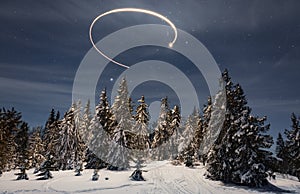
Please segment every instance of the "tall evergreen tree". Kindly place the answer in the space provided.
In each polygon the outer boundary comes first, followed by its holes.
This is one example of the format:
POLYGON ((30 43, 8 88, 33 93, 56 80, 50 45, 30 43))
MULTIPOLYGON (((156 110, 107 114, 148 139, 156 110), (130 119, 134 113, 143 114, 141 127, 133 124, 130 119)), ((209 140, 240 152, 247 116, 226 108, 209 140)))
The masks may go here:
POLYGON ((66 112, 61 122, 59 127, 61 130, 59 134, 58 144, 56 152, 60 153, 57 159, 58 163, 58 168, 62 170, 69 170, 74 168, 74 154, 75 134, 75 127, 74 112, 76 108, 76 104, 73 104, 70 109, 66 112))
POLYGON ((202 124, 202 142, 200 143, 200 147, 198 151, 198 156, 199 160, 203 162, 204 166, 207 158, 207 153, 204 152, 204 145, 202 144, 206 144, 206 140, 211 138, 211 132, 209 129, 210 120, 211 116, 212 108, 213 104, 212 103, 212 99, 210 95, 207 100, 207 104, 204 105, 203 111, 202 124))
POLYGON ((7 146, 9 142, 8 141, 6 137, 8 132, 6 128, 5 114, 3 110, 2 112, 2 108, 0 108, 0 176, 2 175, 3 171, 7 170, 6 169, 6 165, 8 161, 7 154, 7 146))
POLYGON ((112 136, 113 140, 110 142, 110 146, 108 156, 109 161, 110 165, 109 165, 108 169, 117 170, 129 169, 129 162, 131 153, 128 144, 128 139, 127 141, 128 134, 132 134, 132 129, 134 121, 131 112, 131 107, 130 100, 128 94, 127 84, 125 78, 123 78, 119 85, 118 94, 115 98, 114 104, 112 105, 112 109, 114 113, 116 120, 116 126, 114 129, 112 136))
POLYGON ((82 121, 80 123, 80 130, 83 134, 82 133, 83 137, 83 140, 86 142, 90 141, 91 135, 92 135, 91 132, 90 128, 91 124, 91 122, 93 118, 91 111, 90 105, 90 101, 89 99, 85 107, 84 108, 83 114, 82 117, 82 121))
POLYGON ((58 167, 63 170, 72 169, 76 168, 77 165, 82 165, 82 161, 84 157, 84 145, 82 139, 82 134, 81 134, 79 125, 80 123, 80 103, 74 103, 71 107, 66 113, 60 125, 61 130, 60 133, 60 137, 58 141, 58 148, 57 152, 60 153, 58 157, 58 167))
POLYGON ((88 145, 89 149, 89 154, 87 157, 87 161, 86 168, 90 168, 97 169, 103 168, 107 166, 108 157, 109 143, 111 141, 111 137, 113 133, 115 125, 115 118, 110 108, 107 98, 106 93, 106 89, 103 89, 100 96, 100 103, 96 106, 95 110, 95 114, 91 122, 90 129, 92 135, 88 145))
POLYGON ((169 138, 172 134, 171 133, 171 125, 170 127, 171 121, 171 114, 168 103, 167 97, 161 100, 161 104, 159 117, 157 123, 157 125, 154 131, 154 135, 152 144, 151 148, 156 148, 155 151, 154 155, 156 159, 161 160, 169 159, 170 158, 169 154, 169 147, 165 144, 168 142, 169 138))
MULTIPOLYGON (((222 89, 218 91, 218 92, 215 96, 211 97, 208 98, 207 105, 205 105, 203 110, 202 125, 202 138, 200 142, 200 147, 197 152, 197 158, 205 164, 207 159, 207 156, 209 152, 215 143, 222 134, 223 123, 224 123, 226 116, 226 94, 227 96, 225 89, 222 89)), ((220 78, 220 85, 221 89, 224 85, 224 82, 220 78)), ((228 85, 229 87, 231 82, 230 81, 228 85)))
POLYGON ((16 175, 18 175, 17 180, 24 179, 28 179, 26 172, 26 169, 28 169, 30 164, 29 163, 28 143, 29 136, 28 132, 29 128, 27 123, 23 122, 22 123, 19 130, 16 134, 15 138, 16 148, 16 164, 18 168, 19 168, 21 172, 16 175))
POLYGON ((98 106, 98 111, 97 109, 96 113, 101 125, 102 125, 104 130, 107 132, 110 137, 112 136, 116 125, 117 124, 116 121, 115 115, 114 115, 112 110, 107 99, 106 89, 105 89, 101 92, 100 101, 100 102, 98 106))
POLYGON ((276 157, 280 159, 277 166, 277 170, 282 173, 287 174, 289 171, 289 153, 285 142, 281 134, 282 133, 278 133, 278 135, 276 143, 276 157))
POLYGON ((90 141, 91 141, 93 135, 92 132, 91 128, 93 116, 90 109, 90 101, 89 99, 84 109, 83 115, 82 117, 82 121, 80 125, 80 130, 83 134, 83 141, 85 144, 85 160, 87 163, 85 167, 88 168, 88 169, 93 167, 93 162, 90 162, 97 160, 97 158, 94 153, 90 150, 88 146, 90 141))
POLYGON ((135 166, 136 169, 130 177, 134 180, 145 180, 142 176, 142 172, 141 168, 143 167, 142 164, 146 159, 147 158, 149 153, 148 153, 150 146, 148 128, 149 116, 148 109, 148 105, 146 104, 144 96, 143 95, 139 101, 138 100, 139 104, 136 110, 136 114, 135 118, 136 120, 135 124, 133 128, 135 135, 135 146, 134 144, 135 154, 136 160, 135 161, 136 165, 135 166))
POLYGON ((299 122, 300 119, 296 117, 297 116, 293 113, 291 116, 292 125, 290 130, 286 129, 285 132, 286 138, 287 136, 286 145, 287 149, 287 153, 289 153, 288 159, 289 161, 289 173, 297 177, 299 177, 298 178, 300 182, 300 120, 299 122))
POLYGON ((203 133, 199 130, 202 130, 201 125, 200 126, 201 119, 199 111, 195 108, 193 112, 188 118, 185 124, 185 128, 182 134, 182 139, 179 146, 180 153, 179 156, 179 160, 183 161, 187 167, 192 167, 196 158, 195 159, 196 150, 199 148, 200 144, 200 138, 198 141, 198 135, 200 135, 203 133))
POLYGON ((58 143, 60 136, 60 126, 61 120, 59 120, 60 114, 58 111, 55 115, 55 112, 53 108, 50 113, 49 117, 45 125, 44 133, 42 138, 44 146, 44 156, 51 155, 53 156, 53 160, 56 164, 59 153, 57 152, 59 144, 58 143))
POLYGON ((125 170, 130 168, 129 161, 130 163, 131 157, 131 151, 127 146, 127 141, 126 136, 124 131, 125 131, 124 127, 122 125, 118 125, 116 129, 118 129, 117 130, 114 135, 114 139, 110 142, 109 147, 108 158, 108 162, 109 164, 108 169, 113 170, 125 170))
POLYGON ((45 159, 43 155, 45 153, 44 148, 45 147, 41 138, 41 129, 42 128, 39 127, 35 128, 33 134, 30 136, 29 141, 29 157, 31 161, 31 167, 34 167, 35 169, 34 173, 38 172, 40 168, 40 166, 45 159))
POLYGON ((52 136, 52 134, 51 127, 50 127, 55 120, 56 122, 55 115, 55 110, 52 108, 51 110, 48 118, 45 125, 45 128, 42 135, 43 135, 43 142, 44 140, 45 144, 49 144, 50 142, 50 136, 52 136))
POLYGON ((250 116, 251 110, 247 105, 247 102, 243 91, 240 85, 233 85, 226 69, 222 76, 226 85, 225 86, 227 103, 226 108, 225 120, 217 141, 208 156, 208 167, 209 177, 216 180, 220 180, 226 182, 231 182, 239 184, 243 184, 256 187, 261 186, 267 183, 266 179, 268 168, 267 163, 271 154, 271 153, 265 149, 270 148, 273 142, 272 137, 263 133, 269 130, 269 125, 263 125, 266 119, 265 117, 261 118, 250 116))
POLYGON ((148 128, 149 118, 148 105, 146 104, 144 96, 143 95, 139 101, 137 102, 141 103, 137 106, 135 120, 136 120, 135 124, 133 128, 134 132, 136 135, 135 148, 139 150, 143 150, 147 151, 148 150, 150 146, 148 128))
POLYGON ((1 151, 4 156, 1 160, 5 163, 2 163, 4 171, 5 170, 10 170, 15 168, 16 166, 17 152, 16 152, 18 144, 17 146, 15 139, 15 138, 17 134, 20 130, 20 127, 22 123, 21 117, 22 117, 20 112, 17 112, 13 107, 11 110, 7 110, 3 108, 2 123, 3 128, 2 131, 2 137, 3 141, 2 144, 2 148, 5 149, 1 151))
POLYGON ((178 106, 174 106, 174 107, 171 111, 171 120, 170 118, 171 124, 170 123, 171 131, 171 136, 169 139, 169 147, 170 159, 172 160, 177 159, 179 151, 179 147, 180 139, 182 139, 181 133, 180 130, 181 117, 179 108, 178 106))
MULTIPOLYGON (((76 108, 74 114, 75 129, 74 136, 75 134, 74 149, 75 152, 74 157, 74 162, 75 172, 77 172, 76 176, 80 176, 83 169, 83 164, 85 157, 87 147, 85 142, 84 139, 84 135, 88 132, 84 131, 87 129, 82 127, 82 125, 86 126, 85 121, 83 116, 81 116, 81 101, 78 101, 76 105, 76 108)), ((83 114, 86 118, 86 113, 83 114)), ((85 108, 85 112, 87 111, 88 112, 85 108)))

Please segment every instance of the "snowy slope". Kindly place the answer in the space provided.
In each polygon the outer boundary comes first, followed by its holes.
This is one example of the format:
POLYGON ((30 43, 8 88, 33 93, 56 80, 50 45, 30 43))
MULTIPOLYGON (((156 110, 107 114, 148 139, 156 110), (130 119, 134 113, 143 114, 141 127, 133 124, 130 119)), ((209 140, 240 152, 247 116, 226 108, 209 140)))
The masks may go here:
POLYGON ((205 170, 203 166, 199 166, 194 169, 187 168, 182 166, 174 166, 165 161, 163 162, 153 162, 149 164, 144 169, 149 171, 143 173, 143 174, 147 181, 141 182, 130 181, 128 178, 133 170, 128 171, 116 172, 105 170, 100 170, 100 177, 98 181, 90 181, 94 170, 87 170, 83 171, 83 176, 75 177, 73 171, 65 171, 53 172, 54 179, 42 181, 37 181, 31 169, 28 173, 30 180, 15 181, 16 176, 14 174, 16 171, 5 173, 0 178, 0 193, 84 193, 161 193, 228 193, 232 194, 245 193, 272 193, 270 190, 278 192, 281 189, 291 191, 294 193, 300 193, 300 183, 294 177, 283 177, 278 175, 276 180, 272 180, 271 183, 275 186, 270 186, 266 188, 258 190, 250 189, 246 187, 240 187, 233 185, 225 185, 221 182, 208 180, 203 177, 205 170), (110 179, 105 180, 106 176, 110 179))

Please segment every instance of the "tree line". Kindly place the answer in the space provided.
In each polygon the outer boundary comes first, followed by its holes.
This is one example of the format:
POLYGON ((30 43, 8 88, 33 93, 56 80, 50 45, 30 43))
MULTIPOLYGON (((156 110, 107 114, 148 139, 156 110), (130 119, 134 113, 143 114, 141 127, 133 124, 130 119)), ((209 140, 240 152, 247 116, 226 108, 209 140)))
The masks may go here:
POLYGON ((83 169, 95 169, 92 180, 97 180, 99 169, 104 168, 112 170, 125 170, 134 167, 135 170, 130 177, 134 180, 144 180, 141 172, 146 160, 171 160, 173 164, 183 164, 191 168, 200 161, 207 167, 206 177, 214 180, 256 187, 266 185, 268 176, 274 176, 274 172, 296 175, 300 181, 300 133, 299 119, 292 113, 292 129, 285 129, 285 138, 279 133, 277 140, 276 157, 268 150, 273 144, 273 138, 268 133, 271 125, 265 124, 267 118, 251 115, 251 109, 247 104, 247 100, 241 85, 233 83, 226 69, 222 74, 222 80, 224 84, 225 90, 220 92, 214 97, 209 97, 202 110, 194 109, 191 115, 186 118, 181 118, 179 105, 170 108, 167 96, 161 100, 160 114, 152 128, 150 128, 148 106, 143 95, 135 108, 128 93, 126 79, 122 80, 119 86, 118 94, 111 106, 108 101, 105 88, 101 93, 99 101, 94 113, 92 113, 89 101, 83 109, 80 102, 74 102, 61 119, 59 112, 52 109, 44 127, 39 127, 29 130, 28 124, 21 119, 21 113, 12 108, 12 110, 0 109, 0 173, 18 168, 20 169, 17 179, 28 179, 25 169, 34 168, 40 179, 52 178, 51 171, 56 170, 75 170, 78 177, 83 169), (220 132, 212 146, 204 153, 203 151, 208 139, 215 135, 213 129, 219 127, 220 132), (226 103, 221 113, 213 109, 226 97, 226 103), (219 122, 218 115, 225 119, 221 126, 219 122), (135 166, 130 167, 130 162, 134 162, 135 166))

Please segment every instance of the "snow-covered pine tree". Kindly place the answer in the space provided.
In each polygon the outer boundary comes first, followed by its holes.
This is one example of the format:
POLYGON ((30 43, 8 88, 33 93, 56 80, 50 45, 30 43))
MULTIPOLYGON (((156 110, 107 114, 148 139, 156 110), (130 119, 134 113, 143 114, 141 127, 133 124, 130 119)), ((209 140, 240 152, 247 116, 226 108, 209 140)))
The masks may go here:
POLYGON ((92 133, 91 126, 93 117, 90 108, 90 100, 88 100, 83 112, 81 124, 80 122, 80 131, 82 132, 82 136, 85 147, 85 157, 84 161, 88 162, 87 163, 85 167, 88 168, 88 169, 93 167, 92 162, 91 164, 92 159, 93 161, 97 160, 97 158, 94 154, 88 147, 88 145, 91 140, 93 134, 92 133))
POLYGON ((51 171, 55 170, 56 168, 56 166, 54 166, 55 161, 53 159, 55 158, 50 154, 49 153, 46 157, 46 159, 42 164, 40 168, 41 173, 38 174, 39 178, 36 180, 46 180, 52 178, 53 178, 51 171))
POLYGON ((169 148, 170 158, 168 159, 172 160, 177 159, 179 151, 179 149, 178 151, 180 141, 182 138, 180 130, 181 125, 180 127, 181 117, 179 107, 175 105, 173 109, 171 111, 171 121, 170 126, 172 134, 168 141, 169 143, 169 148))
POLYGON ((150 143, 149 141, 148 124, 149 120, 148 105, 146 104, 144 96, 142 96, 140 100, 138 100, 139 104, 136 110, 136 114, 135 118, 136 120, 135 124, 133 128, 135 135, 134 154, 136 158, 135 164, 136 163, 135 167, 136 169, 131 176, 132 180, 143 180, 141 167, 143 167, 142 164, 145 161, 149 154, 150 143))
MULTIPOLYGON (((207 156, 209 152, 215 143, 215 142, 218 138, 224 122, 226 113, 226 93, 225 89, 222 89, 218 91, 218 93, 213 97, 209 97, 208 100, 207 105, 204 106, 203 113, 202 122, 203 120, 202 128, 203 132, 202 139, 200 143, 200 147, 198 150, 197 157, 205 165, 207 158, 207 156)), ((221 77, 220 79, 220 87, 222 88, 224 85, 223 79, 221 77)))
POLYGON ((276 143, 276 148, 275 153, 276 151, 276 156, 279 160, 278 161, 277 168, 278 172, 285 174, 287 174, 289 171, 289 153, 285 142, 283 138, 281 133, 278 133, 278 135, 276 143))
POLYGON ((130 168, 129 161, 130 163, 131 157, 131 149, 128 148, 126 144, 127 140, 124 131, 126 129, 123 124, 122 119, 121 120, 116 129, 117 130, 114 135, 114 138, 110 143, 108 155, 108 162, 109 164, 108 169, 111 170, 125 170, 130 168))
POLYGON ((154 152, 152 157, 153 157, 158 160, 165 160, 170 158, 169 147, 167 146, 167 142, 168 142, 171 135, 171 131, 172 131, 170 124, 171 124, 171 113, 169 108, 167 96, 161 100, 160 112, 159 117, 157 121, 157 126, 155 127, 153 141, 151 146, 155 152, 154 152))
POLYGON ((100 102, 98 106, 98 110, 96 112, 98 119, 103 127, 103 128, 107 134, 111 137, 112 137, 114 130, 116 126, 117 125, 115 116, 112 111, 108 101, 107 98, 106 89, 105 89, 101 91, 100 102))
POLYGON ((71 107, 65 114, 60 125, 61 130, 59 135, 60 135, 59 139, 58 140, 58 148, 57 152, 59 153, 58 160, 58 165, 59 169, 64 170, 72 169, 76 168, 76 165, 81 165, 82 161, 84 157, 84 146, 81 135, 79 131, 79 127, 80 121, 80 103, 73 103, 71 107))
POLYGON ((179 149, 179 160, 185 163, 185 164, 188 163, 187 167, 188 166, 193 166, 189 163, 193 163, 195 158, 195 156, 194 158, 195 152, 196 144, 194 143, 196 131, 198 131, 200 120, 201 119, 200 116, 199 112, 196 108, 192 111, 194 112, 189 116, 188 117, 187 121, 186 121, 184 130, 182 134, 182 139, 180 140, 179 149))
POLYGON ((265 134, 269 129, 270 125, 265 125, 266 117, 261 118, 252 116, 247 113, 247 108, 239 119, 235 121, 235 126, 237 125, 238 129, 236 133, 232 136, 232 147, 234 152, 232 157, 235 161, 231 161, 233 164, 233 170, 232 181, 237 184, 241 183, 250 186, 259 187, 267 184, 267 177, 269 172, 272 173, 272 153, 268 149, 272 146, 273 142, 273 138, 269 135, 265 134))
POLYGON ((45 159, 46 158, 42 155, 45 153, 44 148, 44 146, 41 137, 41 127, 38 127, 33 130, 33 134, 30 136, 29 141, 29 156, 31 163, 31 167, 35 168, 34 173, 37 173, 39 170, 40 166, 45 159))
POLYGON ((20 127, 20 128, 16 134, 15 138, 16 148, 16 165, 20 170, 22 172, 15 174, 18 175, 17 180, 25 179, 28 180, 28 177, 26 173, 26 169, 28 169, 30 164, 29 163, 28 143, 29 136, 28 132, 29 128, 27 123, 23 122, 22 123, 20 127))
POLYGON ((0 108, 0 177, 4 171, 6 170, 6 166, 8 162, 8 156, 7 158, 8 153, 7 152, 7 148, 9 143, 7 137, 9 132, 6 126, 5 113, 5 109, 0 108))
POLYGON ((131 108, 130 100, 128 94, 127 84, 125 78, 123 78, 119 85, 118 93, 114 100, 114 104, 112 105, 112 109, 114 113, 116 120, 117 125, 115 127, 112 135, 113 139, 110 144, 108 156, 108 163, 110 164, 107 169, 114 170, 122 170, 130 168, 129 163, 131 154, 130 150, 127 144, 128 143, 126 134, 131 134, 134 121, 131 112, 131 108))
POLYGON ((199 160, 200 159, 199 152, 200 147, 203 140, 204 130, 203 125, 203 121, 201 116, 199 112, 199 110, 197 114, 195 114, 195 116, 194 121, 196 125, 193 127, 195 127, 193 137, 191 142, 191 146, 194 152, 194 156, 195 160, 199 160))
POLYGON ((51 133, 50 127, 52 123, 56 120, 55 117, 55 111, 53 107, 50 112, 49 116, 46 122, 43 136, 43 142, 44 140, 45 144, 48 144, 49 143, 49 139, 51 138, 47 137, 51 135, 50 133, 51 133))
POLYGON ((208 168, 207 170, 209 173, 208 177, 215 180, 220 180, 226 182, 231 182, 232 168, 229 161, 235 160, 230 157, 228 153, 230 149, 226 148, 231 146, 227 140, 229 136, 233 136, 234 133, 232 125, 234 121, 238 115, 237 115, 240 111, 235 110, 237 109, 235 103, 234 98, 234 86, 228 74, 228 70, 225 70, 222 75, 222 79, 223 79, 225 83, 226 99, 226 105, 225 120, 219 135, 213 147, 208 154, 208 168))
POLYGON ((1 142, 2 151, 0 151, 0 154, 4 157, 0 159, 1 161, 1 167, 0 171, 5 171, 13 169, 16 167, 16 150, 17 146, 15 141, 15 137, 18 132, 19 132, 20 126, 22 122, 21 117, 22 117, 20 112, 17 112, 13 107, 11 110, 3 108, 2 111, 2 124, 1 124, 3 128, 1 130, 2 141, 1 142))
POLYGON ((76 106, 75 104, 72 104, 71 108, 65 113, 63 118, 59 126, 61 130, 59 134, 58 145, 56 150, 59 154, 57 158, 57 164, 58 169, 64 170, 68 170, 73 169, 74 159, 74 153, 75 133, 75 128, 74 113, 76 106))
POLYGON ((133 132, 135 133, 136 137, 135 145, 135 149, 141 150, 145 150, 147 153, 150 146, 148 129, 149 117, 148 106, 145 101, 145 97, 143 95, 139 101, 138 99, 139 105, 137 106, 135 120, 136 120, 135 124, 133 127, 133 132))
POLYGON ((289 157, 288 155, 289 161, 289 168, 290 174, 296 176, 299 180, 300 182, 300 119, 296 117, 297 116, 293 113, 291 116, 292 125, 290 130, 286 129, 285 132, 286 137, 287 139, 286 141, 287 153, 289 153, 289 157))
POLYGON ((111 137, 110 137, 113 132, 115 124, 115 118, 110 109, 109 103, 108 103, 106 95, 106 89, 103 89, 100 96, 100 103, 96 106, 95 110, 95 114, 91 122, 90 129, 92 135, 88 145, 89 149, 89 152, 87 157, 87 161, 86 168, 100 169, 107 167, 109 144, 110 140, 111 142, 111 137))
POLYGON ((208 155, 208 168, 207 170, 209 173, 208 177, 212 179, 258 187, 267 183, 267 174, 268 168, 267 163, 271 154, 266 149, 270 148, 273 142, 272 137, 263 133, 269 130, 269 125, 264 125, 266 118, 261 118, 250 116, 251 109, 247 106, 247 102, 243 91, 240 85, 233 85, 226 69, 222 75, 222 76, 226 85, 225 88, 227 101, 225 119, 224 123, 218 138, 212 150, 208 155))
MULTIPOLYGON (((118 122, 122 119, 120 118, 125 118, 128 123, 129 126, 126 127, 133 127, 129 125, 132 125, 132 114, 131 116, 132 109, 131 100, 129 97, 127 82, 125 78, 125 76, 121 81, 118 88, 117 95, 114 100, 114 102, 112 106, 112 110, 114 114, 116 121, 118 122)), ((132 128, 128 128, 129 131, 132 128)))
MULTIPOLYGON (((210 95, 207 100, 207 104, 205 104, 203 108, 202 125, 202 134, 203 132, 202 139, 202 143, 203 144, 205 139, 203 138, 209 138, 210 135, 209 126, 211 116, 212 108, 212 99, 210 95)), ((203 153, 202 151, 204 146, 200 146, 198 153, 198 157, 200 161, 202 161, 204 166, 207 158, 207 153, 203 153)))
POLYGON ((53 160, 56 163, 59 153, 57 152, 58 148, 58 141, 60 137, 60 126, 61 120, 59 120, 60 115, 61 114, 57 111, 56 115, 54 109, 52 109, 50 113, 49 117, 46 123, 42 140, 45 147, 44 148, 45 151, 43 155, 45 156, 47 155, 51 155, 54 157, 53 160))
POLYGON ((84 163, 87 147, 84 140, 86 138, 84 137, 87 132, 86 130, 86 126, 89 124, 84 122, 89 122, 85 120, 85 118, 89 111, 87 106, 85 109, 84 116, 81 116, 81 101, 78 101, 76 105, 76 111, 74 112, 75 132, 74 131, 75 136, 74 149, 75 149, 74 160, 74 164, 75 172, 78 173, 74 176, 79 176, 81 175, 81 171, 83 171, 83 161, 84 163))
POLYGON ((82 119, 80 125, 80 130, 83 134, 83 141, 86 142, 90 141, 92 135, 90 130, 91 122, 93 118, 90 107, 90 100, 88 100, 83 112, 82 119))

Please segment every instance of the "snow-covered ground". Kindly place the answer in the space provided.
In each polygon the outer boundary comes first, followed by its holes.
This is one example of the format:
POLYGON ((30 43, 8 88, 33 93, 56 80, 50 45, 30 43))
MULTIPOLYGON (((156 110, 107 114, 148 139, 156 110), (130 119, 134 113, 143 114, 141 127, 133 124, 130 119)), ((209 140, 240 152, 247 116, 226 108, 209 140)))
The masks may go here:
POLYGON ((82 176, 76 177, 74 171, 64 171, 52 172, 54 178, 49 180, 37 181, 32 169, 28 171, 29 180, 14 181, 17 177, 13 174, 19 171, 13 171, 3 174, 0 178, 0 193, 84 193, 110 193, 114 194, 129 193, 173 193, 228 193, 232 194, 247 193, 267 193, 287 191, 294 193, 300 193, 300 183, 293 177, 283 177, 279 174, 276 180, 270 181, 272 185, 262 189, 257 190, 233 185, 225 185, 221 182, 208 180, 203 177, 205 170, 203 166, 198 166, 193 169, 187 168, 183 166, 174 166, 164 160, 163 162, 153 162, 147 165, 144 169, 149 171, 143 173, 143 174, 147 181, 138 182, 129 180, 129 177, 133 170, 117 172, 106 170, 100 170, 99 172, 100 176, 98 181, 92 181, 91 178, 94 170, 84 170, 82 176), (104 179, 108 177, 108 181, 104 179))

